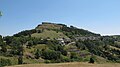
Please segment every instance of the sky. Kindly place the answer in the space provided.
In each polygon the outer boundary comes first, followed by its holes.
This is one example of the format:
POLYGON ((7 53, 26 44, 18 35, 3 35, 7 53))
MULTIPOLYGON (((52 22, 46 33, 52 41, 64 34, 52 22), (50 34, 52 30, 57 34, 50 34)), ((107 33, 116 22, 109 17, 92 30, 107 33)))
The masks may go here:
POLYGON ((65 24, 69 26, 71 25, 80 28, 85 29, 91 31, 95 33, 98 33, 102 35, 119 35, 120 33, 120 0, 0 0, 0 12, 1 10, 3 14, 4 15, 0 17, 0 35, 6 36, 8 35, 12 35, 21 31, 26 30, 33 29, 39 24, 46 21, 47 22, 60 23, 65 24))

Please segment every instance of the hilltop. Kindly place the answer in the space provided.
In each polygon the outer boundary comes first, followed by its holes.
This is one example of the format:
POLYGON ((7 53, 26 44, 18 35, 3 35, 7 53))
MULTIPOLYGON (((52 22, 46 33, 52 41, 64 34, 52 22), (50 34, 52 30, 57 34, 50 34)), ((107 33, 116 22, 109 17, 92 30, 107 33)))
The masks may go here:
POLYGON ((1 51, 0 58, 1 58, 0 61, 2 61, 2 66, 9 65, 24 64, 43 63, 53 63, 70 62, 88 62, 92 61, 89 59, 91 59, 97 63, 104 63, 115 62, 120 63, 120 37, 119 35, 111 36, 102 36, 99 34, 94 33, 87 30, 76 28, 78 27, 72 26, 68 26, 64 24, 59 24, 47 22, 43 22, 43 23, 38 25, 38 26, 33 29, 29 30, 25 30, 17 33, 12 36, 8 36, 4 37, 0 36, 0 53, 1 51))
POLYGON ((22 31, 14 35, 15 36, 23 36, 21 35, 25 36, 30 35, 33 37, 37 37, 48 38, 46 37, 50 38, 48 37, 53 38, 57 38, 62 37, 60 38, 66 37, 67 39, 67 37, 71 38, 75 36, 75 37, 84 36, 88 36, 86 37, 91 36, 100 36, 100 34, 96 34, 91 32, 87 30, 77 28, 73 26, 68 27, 67 25, 63 24, 59 24, 47 22, 42 22, 42 24, 39 24, 35 29, 22 31))

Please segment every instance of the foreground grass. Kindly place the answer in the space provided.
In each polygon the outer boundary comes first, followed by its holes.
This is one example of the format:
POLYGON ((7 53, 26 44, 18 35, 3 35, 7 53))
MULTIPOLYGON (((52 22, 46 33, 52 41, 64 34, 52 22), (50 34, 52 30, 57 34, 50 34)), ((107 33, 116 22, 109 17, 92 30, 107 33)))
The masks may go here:
POLYGON ((95 64, 97 63, 93 64, 92 64, 84 62, 72 62, 70 63, 61 63, 47 64, 26 64, 22 65, 8 66, 9 67, 120 67, 120 64, 116 63, 112 63, 100 64, 95 64))

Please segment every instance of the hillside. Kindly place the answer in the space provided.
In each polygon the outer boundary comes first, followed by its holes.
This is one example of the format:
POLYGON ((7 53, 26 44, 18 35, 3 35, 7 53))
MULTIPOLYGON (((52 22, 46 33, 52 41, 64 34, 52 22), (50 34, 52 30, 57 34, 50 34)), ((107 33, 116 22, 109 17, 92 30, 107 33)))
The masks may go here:
POLYGON ((79 62, 104 63, 110 63, 108 62, 116 63, 120 63, 120 37, 119 35, 111 36, 102 36, 99 34, 94 33, 87 30, 77 28, 73 26, 68 27, 68 26, 63 24, 59 24, 53 23, 43 22, 43 23, 38 25, 35 29, 27 30, 22 31, 17 33, 12 36, 6 36, 4 37, 0 36, 0 61, 1 66, 11 65, 24 64, 43 63, 53 63, 72 62, 79 62))
POLYGON ((86 30, 77 28, 73 26, 67 27, 67 25, 62 24, 58 24, 46 22, 42 22, 42 24, 39 24, 35 29, 22 31, 14 35, 15 36, 19 36, 17 37, 24 35, 22 36, 26 36, 31 35, 32 37, 47 38, 47 37, 52 39, 55 38, 64 38, 65 36, 65 38, 69 37, 73 38, 73 36, 100 36, 100 34, 96 34, 86 30))

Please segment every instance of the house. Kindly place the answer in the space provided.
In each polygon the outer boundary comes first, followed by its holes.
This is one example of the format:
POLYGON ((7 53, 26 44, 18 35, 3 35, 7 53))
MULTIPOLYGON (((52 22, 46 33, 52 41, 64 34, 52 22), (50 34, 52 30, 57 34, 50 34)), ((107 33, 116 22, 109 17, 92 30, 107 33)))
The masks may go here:
POLYGON ((71 42, 71 39, 69 38, 63 38, 63 39, 66 45, 67 44, 71 42))
POLYGON ((57 38, 59 39, 55 39, 59 41, 59 44, 64 45, 65 45, 64 39, 62 38, 57 38))

